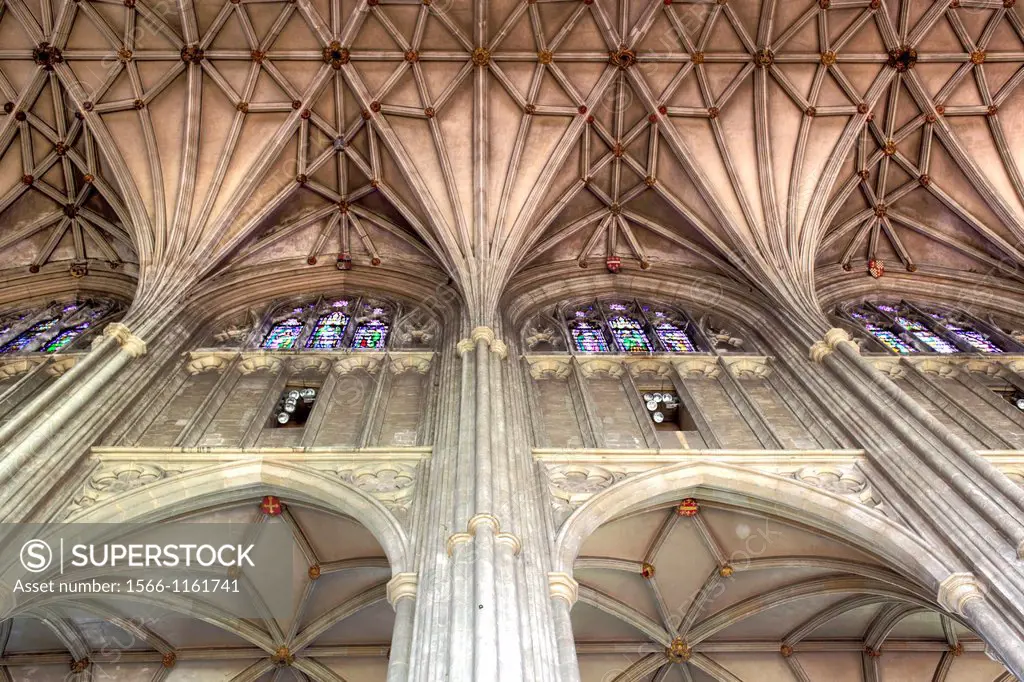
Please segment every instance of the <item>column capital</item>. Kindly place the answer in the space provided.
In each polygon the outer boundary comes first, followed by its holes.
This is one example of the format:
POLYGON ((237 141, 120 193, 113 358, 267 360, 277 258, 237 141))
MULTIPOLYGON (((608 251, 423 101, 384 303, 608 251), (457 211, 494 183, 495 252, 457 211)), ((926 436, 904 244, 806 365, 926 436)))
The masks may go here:
POLYGON ((473 342, 476 343, 482 340, 486 341, 489 346, 494 343, 496 336, 494 331, 490 327, 480 326, 473 329, 470 336, 473 342))
POLYGON ((480 513, 473 516, 467 523, 467 532, 461 532, 451 535, 447 541, 447 551, 450 557, 454 554, 455 548, 462 544, 471 542, 481 526, 488 526, 495 535, 495 541, 500 545, 505 545, 511 548, 514 557, 520 553, 522 546, 521 540, 513 533, 500 531, 500 521, 491 513, 480 513))
POLYGON ((563 572, 551 572, 548 574, 549 584, 549 596, 552 598, 560 598, 567 602, 571 608, 578 600, 579 584, 570 574, 563 572))
POLYGON ((810 347, 810 359, 818 363, 822 362, 827 355, 835 350, 837 346, 843 343, 851 343, 859 353, 859 347, 852 340, 849 334, 846 330, 839 328, 831 328, 826 332, 822 341, 818 341, 810 347))
POLYGON ((103 329, 103 337, 111 337, 116 339, 124 351, 132 357, 138 357, 146 353, 146 344, 142 339, 132 333, 128 326, 120 322, 114 322, 109 324, 103 329))
POLYGON ((986 592, 986 588, 972 573, 958 572, 950 575, 940 584, 937 597, 939 603, 948 610, 961 616, 965 616, 964 609, 967 602, 976 599, 984 599, 986 592))
POLYGON ((457 351, 459 356, 462 357, 471 352, 475 349, 475 344, 473 340, 467 338, 459 341, 456 346, 457 351))
POLYGON ((393 576, 391 580, 387 583, 386 590, 387 600, 394 609, 397 605, 398 601, 404 598, 409 598, 416 599, 418 590, 418 574, 413 572, 402 572, 393 576))

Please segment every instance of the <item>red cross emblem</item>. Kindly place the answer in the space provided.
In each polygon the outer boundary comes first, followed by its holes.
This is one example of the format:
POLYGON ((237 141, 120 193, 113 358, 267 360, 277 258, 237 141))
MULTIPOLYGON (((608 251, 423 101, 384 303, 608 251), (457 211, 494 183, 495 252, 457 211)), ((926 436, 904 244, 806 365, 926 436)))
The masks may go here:
POLYGON ((268 516, 279 516, 283 511, 283 506, 279 498, 272 496, 265 496, 260 505, 260 510, 268 516))
POLYGON ((699 511, 699 504, 694 498, 686 498, 680 502, 677 508, 677 513, 681 516, 688 517, 692 517, 697 515, 699 511))

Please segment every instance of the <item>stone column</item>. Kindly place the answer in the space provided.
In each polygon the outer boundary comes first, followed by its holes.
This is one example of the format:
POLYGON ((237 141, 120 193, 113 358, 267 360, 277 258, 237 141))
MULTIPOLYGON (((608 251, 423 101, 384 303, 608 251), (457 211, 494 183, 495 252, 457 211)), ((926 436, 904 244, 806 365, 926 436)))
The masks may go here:
POLYGON ((387 583, 387 598, 395 611, 395 622, 389 656, 387 682, 408 682, 410 675, 410 663, 415 613, 415 603, 418 586, 418 581, 416 573, 398 573, 387 583))
POLYGON ((1024 669, 1024 639, 1007 622, 1005 618, 987 597, 984 585, 971 573, 954 573, 941 583, 938 594, 938 602, 948 610, 964 618, 975 632, 985 640, 991 650, 995 651, 1004 664, 1019 677, 1024 669))
POLYGON ((549 573, 550 595, 554 618, 558 656, 558 676, 559 682, 580 682, 580 675, 571 620, 571 609, 578 597, 578 583, 569 575, 565 573, 549 573))

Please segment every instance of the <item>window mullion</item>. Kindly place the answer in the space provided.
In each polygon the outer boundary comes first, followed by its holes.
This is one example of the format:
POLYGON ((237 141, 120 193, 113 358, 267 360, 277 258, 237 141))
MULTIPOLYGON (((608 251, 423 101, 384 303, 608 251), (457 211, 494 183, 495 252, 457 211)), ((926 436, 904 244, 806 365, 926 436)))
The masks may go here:
POLYGON ((921 322, 934 333, 943 338, 961 351, 967 353, 977 353, 979 351, 955 334, 951 332, 943 325, 911 303, 906 301, 900 302, 916 315, 919 321, 921 322))

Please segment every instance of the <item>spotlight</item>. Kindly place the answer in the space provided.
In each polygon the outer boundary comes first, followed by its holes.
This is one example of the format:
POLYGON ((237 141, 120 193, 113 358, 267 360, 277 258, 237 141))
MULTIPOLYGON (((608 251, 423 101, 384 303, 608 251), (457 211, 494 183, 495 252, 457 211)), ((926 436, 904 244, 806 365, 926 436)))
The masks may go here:
POLYGON ((278 423, 283 424, 287 423, 290 419, 290 415, 286 412, 279 412, 276 417, 278 423))
POLYGON ((649 411, 654 412, 658 407, 658 402, 652 399, 646 402, 646 406, 649 411))

